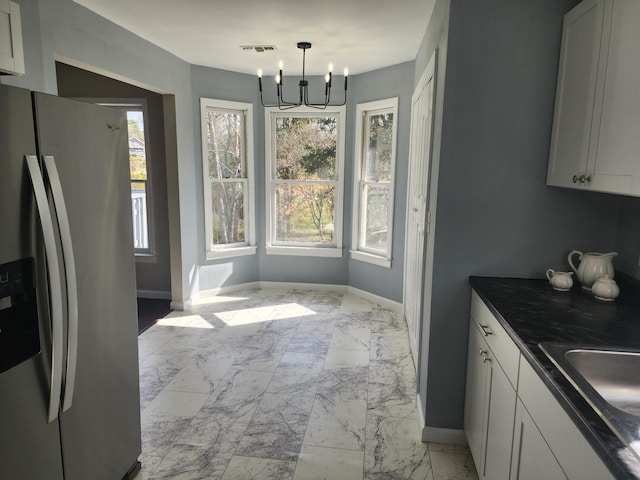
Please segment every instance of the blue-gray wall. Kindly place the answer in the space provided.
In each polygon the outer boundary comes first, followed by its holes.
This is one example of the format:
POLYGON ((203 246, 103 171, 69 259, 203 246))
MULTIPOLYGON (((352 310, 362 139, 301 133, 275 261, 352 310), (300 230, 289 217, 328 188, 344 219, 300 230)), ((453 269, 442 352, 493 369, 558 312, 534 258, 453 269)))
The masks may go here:
MULTIPOLYGON (((571 249, 610 251, 615 247, 619 197, 546 187, 545 182, 552 121, 562 18, 576 1, 540 0, 489 0, 482 2, 451 0, 438 188, 431 308, 425 314, 424 323, 428 344, 424 345, 419 387, 427 426, 458 429, 462 427, 470 289, 468 283, 469 275, 542 278, 546 268, 567 268, 566 256, 571 249)), ((424 43, 433 41, 427 31, 424 43)))

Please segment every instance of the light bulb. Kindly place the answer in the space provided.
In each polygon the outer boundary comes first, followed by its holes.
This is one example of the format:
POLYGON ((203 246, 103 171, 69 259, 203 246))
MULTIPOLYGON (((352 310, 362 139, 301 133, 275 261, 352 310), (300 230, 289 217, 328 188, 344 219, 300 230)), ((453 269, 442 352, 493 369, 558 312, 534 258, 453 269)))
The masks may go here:
POLYGON ((330 76, 328 72, 325 76, 325 82, 328 83, 329 83, 330 79, 330 76))
POLYGON ((331 72, 333 71, 333 63, 329 63, 328 67, 328 71, 331 72))
POLYGON ((344 71, 344 75, 345 77, 348 76, 349 72, 348 68, 345 68, 344 71))
POLYGON ((258 78, 262 78, 263 73, 262 69, 258 69, 257 72, 258 78))
POLYGON ((280 84, 280 75, 278 75, 280 74, 276 75, 275 80, 277 84, 280 84))
POLYGON ((280 61, 279 64, 279 70, 282 70, 283 68, 283 61, 280 61))

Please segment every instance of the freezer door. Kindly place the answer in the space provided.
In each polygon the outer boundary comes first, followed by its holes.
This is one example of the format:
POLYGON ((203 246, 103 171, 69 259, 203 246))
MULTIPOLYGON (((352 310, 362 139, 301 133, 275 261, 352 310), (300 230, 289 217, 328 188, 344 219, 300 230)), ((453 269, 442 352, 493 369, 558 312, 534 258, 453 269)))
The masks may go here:
MULTIPOLYGON (((39 322, 40 342, 41 350, 39 354, 0 374, 0 478, 32 480, 51 479, 63 479, 58 420, 48 423, 48 413, 51 371, 50 365, 51 351, 50 347, 51 335, 49 323, 47 288, 47 277, 41 238, 33 193, 24 156, 36 153, 31 96, 29 91, 7 86, 0 85, 0 265, 24 259, 34 258, 33 268, 36 279, 36 312, 39 322)), ((16 318, 11 310, 15 309, 21 321, 25 320, 31 308, 21 308, 26 304, 4 299, 0 301, 4 305, 2 316, 16 318)), ((0 335, 7 334, 3 329, 0 335)))
POLYGON ((55 164, 55 174, 59 179, 68 217, 68 223, 74 255, 77 284, 78 314, 77 344, 71 339, 68 345, 69 359, 76 353, 77 365, 73 393, 73 399, 63 398, 63 403, 72 406, 60 414, 60 426, 65 475, 66 480, 119 480, 137 460, 141 450, 137 342, 137 315, 126 116, 124 112, 43 94, 34 94, 39 155, 49 157, 46 169, 51 177, 50 163, 55 164))

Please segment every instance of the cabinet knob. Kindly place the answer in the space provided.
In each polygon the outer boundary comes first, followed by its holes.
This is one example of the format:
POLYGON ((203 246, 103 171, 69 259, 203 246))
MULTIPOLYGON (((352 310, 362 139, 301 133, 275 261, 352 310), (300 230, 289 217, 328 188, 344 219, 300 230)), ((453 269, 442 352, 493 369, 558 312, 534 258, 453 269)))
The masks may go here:
POLYGON ((493 334, 494 333, 490 330, 488 325, 483 325, 481 324, 479 325, 481 329, 483 334, 485 337, 493 334))

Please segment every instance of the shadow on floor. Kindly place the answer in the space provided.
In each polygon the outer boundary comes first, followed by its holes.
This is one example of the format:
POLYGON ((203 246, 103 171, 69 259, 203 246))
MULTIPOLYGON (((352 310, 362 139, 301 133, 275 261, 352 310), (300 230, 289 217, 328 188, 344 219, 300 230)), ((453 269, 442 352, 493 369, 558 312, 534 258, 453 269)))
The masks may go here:
POLYGON ((163 318, 171 312, 170 304, 170 300, 160 299, 155 299, 137 298, 138 314, 138 334, 142 333, 156 323, 157 320, 163 318))

